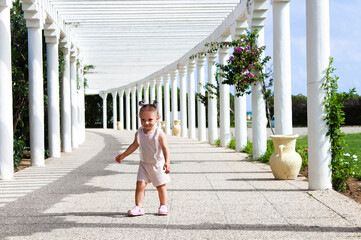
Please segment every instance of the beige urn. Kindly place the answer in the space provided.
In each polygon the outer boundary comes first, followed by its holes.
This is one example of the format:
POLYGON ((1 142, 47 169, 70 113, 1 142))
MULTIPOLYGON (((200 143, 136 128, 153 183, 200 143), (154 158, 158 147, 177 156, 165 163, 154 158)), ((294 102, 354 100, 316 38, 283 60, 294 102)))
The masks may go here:
POLYGON ((172 130, 173 135, 176 136, 180 136, 181 130, 180 120, 174 120, 174 124, 172 130))
POLYGON ((161 128, 163 131, 164 133, 165 131, 165 121, 162 121, 161 124, 161 128))
POLYGON ((296 141, 298 135, 272 135, 269 137, 273 140, 274 148, 275 152, 271 156, 269 161, 273 174, 276 179, 295 179, 299 173, 302 163, 302 159, 300 155, 295 151, 296 141))

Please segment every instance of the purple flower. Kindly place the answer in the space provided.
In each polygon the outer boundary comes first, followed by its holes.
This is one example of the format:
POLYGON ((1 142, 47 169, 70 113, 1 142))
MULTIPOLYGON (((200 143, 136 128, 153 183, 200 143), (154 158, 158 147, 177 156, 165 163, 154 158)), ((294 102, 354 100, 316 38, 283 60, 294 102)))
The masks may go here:
POLYGON ((272 79, 268 80, 271 82, 274 80, 272 79))

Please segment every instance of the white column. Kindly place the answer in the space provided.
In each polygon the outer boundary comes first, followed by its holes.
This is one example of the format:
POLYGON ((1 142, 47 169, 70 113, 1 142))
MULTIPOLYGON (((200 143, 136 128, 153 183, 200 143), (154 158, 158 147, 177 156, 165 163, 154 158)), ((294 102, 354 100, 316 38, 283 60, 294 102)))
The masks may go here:
POLYGON ((160 116, 160 120, 158 121, 162 121, 164 119, 163 115, 162 102, 162 77, 160 76, 158 77, 157 78, 157 106, 160 116))
POLYGON ((148 80, 144 85, 144 99, 145 103, 149 104, 150 103, 149 94, 150 83, 148 80))
POLYGON ((172 111, 171 126, 173 126, 174 122, 174 120, 178 120, 178 93, 177 78, 178 72, 177 70, 173 70, 170 74, 171 80, 171 107, 172 111))
POLYGON ((83 66, 84 65, 80 64, 78 66, 78 73, 80 84, 79 82, 78 101, 78 122, 79 144, 80 144, 84 143, 85 139, 85 98, 84 83, 83 66))
POLYGON ((135 131, 137 130, 137 118, 136 120, 137 116, 137 112, 136 95, 136 90, 137 90, 136 86, 133 86, 132 89, 132 96, 131 103, 132 107, 131 105, 132 126, 132 130, 135 131))
MULTIPOLYGON (((266 123, 267 123, 265 107, 265 101, 262 92, 262 87, 260 83, 256 85, 252 85, 252 132, 253 154, 253 158, 255 159, 259 158, 266 152, 267 148, 267 132, 266 123)), ((261 28, 259 32, 259 36, 257 40, 257 46, 264 46, 264 28, 261 28)))
MULTIPOLYGON (((206 111, 205 106, 201 101, 200 99, 197 99, 198 122, 198 140, 201 141, 206 141, 206 111)), ((204 69, 205 61, 205 57, 203 56, 197 58, 197 92, 203 95, 205 95, 205 91, 204 87, 205 83, 205 67, 204 69)))
POLYGON ((124 90, 120 90, 122 91, 119 91, 119 112, 120 120, 119 118, 121 129, 119 130, 123 130, 124 124, 124 102, 123 98, 124 94, 124 90))
POLYGON ((35 15, 33 11, 27 13, 26 9, 37 7, 31 4, 23 4, 23 9, 25 12, 25 17, 27 21, 28 33, 28 44, 29 84, 29 107, 30 129, 30 150, 31 166, 44 166, 45 162, 44 155, 44 105, 43 76, 43 63, 42 56, 43 58, 42 39, 42 19, 30 18, 35 15))
POLYGON ((142 126, 141 125, 140 117, 138 115, 139 115, 139 111, 141 106, 140 107, 139 102, 143 100, 144 101, 142 97, 142 94, 143 84, 139 84, 137 87, 137 102, 138 116, 137 114, 138 123, 138 127, 142 126))
POLYGON ((103 129, 107 129, 107 93, 104 93, 100 95, 103 100, 103 129))
POLYGON ((178 70, 179 74, 180 86, 180 108, 181 132, 181 136, 183 137, 187 137, 187 115, 186 96, 187 89, 186 80, 186 72, 187 68, 186 65, 180 65, 178 70))
POLYGON ((126 130, 131 130, 130 121, 130 112, 131 114, 130 107, 130 95, 131 89, 129 88, 130 89, 126 89, 126 130))
POLYGON ((324 80, 325 73, 329 63, 330 51, 329 13, 329 0, 324 0, 314 1, 306 0, 306 29, 307 43, 307 101, 308 123, 308 149, 309 167, 308 172, 309 188, 319 190, 332 188, 331 181, 331 170, 329 166, 331 162, 331 158, 329 138, 326 134, 328 130, 328 126, 324 120, 325 115, 325 111, 323 103, 325 93, 321 90, 321 86, 324 80))
POLYGON ((113 112, 113 129, 116 130, 117 128, 117 100, 116 102, 117 98, 117 92, 113 92, 112 94, 113 112))
POLYGON ((170 83, 169 85, 170 80, 170 76, 168 73, 163 76, 164 86, 164 113, 165 129, 165 133, 167 134, 171 134, 170 127, 170 83))
MULTIPOLYGON (((230 91, 229 89, 229 85, 225 84, 222 84, 223 79, 221 78, 218 80, 220 81, 219 86, 220 84, 220 142, 221 146, 226 147, 229 143, 231 139, 230 128, 230 99, 229 95, 230 91)), ((219 63, 223 64, 227 64, 227 62, 229 54, 229 47, 225 48, 219 49, 219 63)))
MULTIPOLYGON (((213 96, 209 95, 208 98, 208 137, 209 143, 213 144, 217 139, 218 137, 218 132, 217 117, 218 119, 217 110, 217 96, 213 96)), ((217 54, 215 53, 210 53, 207 55, 208 71, 208 83, 213 85, 216 86, 216 81, 215 77, 216 69, 215 63, 217 58, 217 54)))
POLYGON ((77 106, 78 99, 77 98, 77 91, 78 93, 77 86, 77 61, 76 54, 77 56, 76 49, 72 48, 71 52, 70 65, 71 85, 71 133, 72 147, 74 148, 78 148, 78 134, 77 121, 78 117, 77 106))
POLYGON ((58 34, 54 33, 56 36, 51 36, 53 32, 57 32, 52 25, 46 25, 45 28, 47 55, 47 82, 48 104, 48 131, 49 151, 50 157, 60 157, 60 123, 59 94, 59 90, 58 51, 58 34))
MULTIPOLYGON (((235 109, 234 114, 235 112, 235 149, 238 153, 239 152, 247 145, 247 118, 246 99, 246 95, 240 96, 236 96, 236 91, 234 101, 235 109)), ((246 30, 248 25, 246 22, 240 22, 236 21, 231 27, 231 34, 232 40, 237 40, 239 39, 241 34, 247 34, 246 30)))
POLYGON ((71 141, 71 103, 70 98, 71 100, 70 87, 70 42, 64 38, 61 43, 63 53, 64 61, 64 69, 62 82, 61 95, 61 144, 63 152, 72 152, 71 141))
POLYGON ((292 108, 291 85, 291 60, 290 37, 290 19, 289 0, 272 0, 273 18, 273 62, 274 84, 274 101, 275 123, 275 133, 281 135, 292 134, 293 131, 292 126, 292 108))
POLYGON ((190 139, 195 139, 196 137, 195 107, 195 77, 194 75, 195 63, 194 59, 190 59, 187 66, 188 84, 188 119, 189 133, 188 135, 190 139))
POLYGON ((156 82, 153 78, 153 80, 151 80, 150 85, 150 103, 154 103, 153 102, 155 99, 155 88, 156 82))
POLYGON ((11 65, 11 37, 10 30, 10 8, 12 5, 12 1, 0 1, 0 72, 0 179, 6 180, 10 180, 14 177, 13 154, 13 122, 12 99, 12 88, 11 65))

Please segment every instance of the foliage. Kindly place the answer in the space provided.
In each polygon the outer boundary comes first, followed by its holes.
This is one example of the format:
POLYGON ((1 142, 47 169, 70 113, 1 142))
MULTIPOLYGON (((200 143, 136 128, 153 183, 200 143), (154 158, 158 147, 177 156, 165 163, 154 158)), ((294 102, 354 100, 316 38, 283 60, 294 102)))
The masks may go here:
POLYGON ((28 149, 28 147, 26 147, 25 141, 21 138, 23 137, 17 137, 19 138, 14 138, 13 145, 13 149, 14 167, 15 167, 19 166, 23 158, 23 155, 24 151, 28 149))
POLYGON ((329 66, 326 72, 324 84, 323 82, 322 87, 325 93, 324 104, 326 115, 324 119, 328 127, 328 131, 326 135, 330 140, 332 179, 332 184, 334 189, 338 191, 346 191, 346 181, 351 175, 353 171, 352 167, 349 163, 350 161, 349 156, 347 156, 344 149, 346 145, 344 138, 344 134, 340 129, 345 120, 344 116, 344 112, 342 110, 343 106, 340 100, 340 96, 337 92, 338 88, 337 80, 340 79, 336 76, 331 76, 335 68, 332 67, 333 58, 330 58, 329 66))

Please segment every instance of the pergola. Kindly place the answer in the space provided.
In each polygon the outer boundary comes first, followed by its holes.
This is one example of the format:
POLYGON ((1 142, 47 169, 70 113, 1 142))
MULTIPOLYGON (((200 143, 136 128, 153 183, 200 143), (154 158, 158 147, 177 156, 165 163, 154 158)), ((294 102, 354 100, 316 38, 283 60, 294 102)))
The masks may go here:
MULTIPOLYGON (((85 140, 84 94, 98 94, 103 97, 103 122, 106 129, 106 98, 108 93, 113 95, 113 126, 116 130, 117 114, 117 95, 119 95, 119 112, 127 111, 124 117, 121 113, 119 121, 125 124, 127 130, 136 130, 136 100, 144 99, 147 103, 154 100, 156 90, 159 104, 160 112, 164 109, 165 133, 170 134, 171 123, 178 118, 177 105, 180 101, 181 136, 212 142, 219 137, 223 146, 227 146, 230 140, 229 85, 220 84, 220 137, 217 128, 217 101, 209 98, 208 113, 206 117, 205 107, 193 97, 195 92, 203 93, 202 85, 206 80, 214 84, 215 62, 226 63, 231 49, 222 49, 216 53, 190 60, 191 55, 206 50, 205 43, 216 41, 229 41, 237 38, 248 30, 259 29, 258 45, 264 45, 264 25, 268 9, 269 0, 173 0, 133 1, 114 0, 110 1, 82 0, 22 0, 28 29, 29 55, 29 75, 31 160, 33 166, 44 166, 44 118, 42 60, 42 29, 46 38, 48 68, 49 128, 49 147, 51 157, 60 157, 60 152, 70 152, 85 140), (60 43, 65 57, 65 68, 60 95, 61 109, 59 102, 58 47, 60 43), (77 76, 84 80, 83 65, 95 65, 94 69, 87 76, 89 88, 77 90, 77 76), (177 98, 177 86, 180 86, 180 99, 177 98), (164 86, 164 99, 160 99, 164 86), (185 98, 188 92, 188 106, 185 98), (205 125, 208 117, 208 131, 205 125), (198 113, 194 113, 197 104, 198 113)), ((330 157, 327 127, 324 122, 323 93, 320 89, 330 56, 329 23, 329 0, 306 0, 307 28, 308 133, 309 139, 309 189, 331 189, 330 157)), ((290 26, 289 0, 271 0, 273 13, 274 53, 273 65, 274 69, 275 121, 276 134, 292 134, 290 26)), ((10 22, 11 0, 0 0, 0 179, 13 179, 13 154, 10 22)), ((266 128, 265 105, 259 85, 253 85, 252 90, 252 121, 253 152, 255 159, 266 152, 266 128)), ((244 97, 235 97, 236 127, 236 150, 240 151, 247 141, 246 101, 244 97)))

